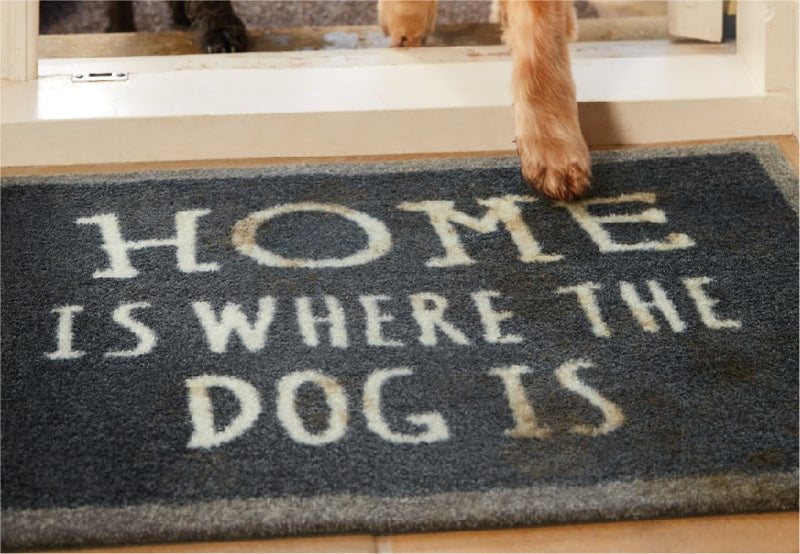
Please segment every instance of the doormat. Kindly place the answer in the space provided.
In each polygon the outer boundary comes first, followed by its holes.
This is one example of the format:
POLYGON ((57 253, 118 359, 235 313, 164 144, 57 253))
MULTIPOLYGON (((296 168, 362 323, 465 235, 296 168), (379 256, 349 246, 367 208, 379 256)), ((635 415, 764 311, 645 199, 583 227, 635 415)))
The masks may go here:
POLYGON ((733 145, 595 153, 592 197, 578 203, 558 203, 533 195, 521 179, 517 158, 506 158, 4 179, 2 187, 2 539, 5 550, 168 541, 204 541, 324 533, 384 533, 519 526, 550 523, 794 509, 798 506, 798 217, 795 173, 772 144, 742 143, 733 145))

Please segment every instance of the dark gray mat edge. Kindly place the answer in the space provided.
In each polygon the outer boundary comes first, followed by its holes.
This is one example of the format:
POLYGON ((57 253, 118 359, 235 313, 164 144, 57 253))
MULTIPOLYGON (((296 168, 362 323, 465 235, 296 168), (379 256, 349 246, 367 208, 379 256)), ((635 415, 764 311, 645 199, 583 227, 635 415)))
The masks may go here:
POLYGON ((374 534, 491 528, 574 522, 654 518, 675 515, 676 509, 684 516, 797 509, 798 500, 798 475, 797 471, 756 475, 728 474, 643 481, 613 482, 587 487, 548 486, 460 493, 448 493, 414 497, 383 498, 345 495, 267 499, 232 499, 178 506, 152 504, 117 508, 64 508, 41 510, 10 510, 3 514, 4 544, 5 549, 31 549, 57 546, 217 540, 241 540, 291 535, 331 533, 370 533, 374 534))
MULTIPOLYGON (((148 179, 170 180, 235 178, 317 174, 347 175, 384 173, 388 171, 403 172, 423 171, 432 169, 470 169, 519 167, 519 160, 515 155, 495 157, 441 158, 402 161, 306 164, 295 164, 248 168, 222 168, 175 170, 155 170, 120 173, 94 174, 68 174, 37 176, 3 177, 1 186, 38 185, 93 184, 133 183, 148 179)), ((794 210, 798 212, 798 185, 796 172, 774 142, 764 141, 748 141, 699 145, 593 151, 591 155, 593 164, 609 163, 668 157, 695 156, 734 153, 750 153, 756 156, 794 210)))

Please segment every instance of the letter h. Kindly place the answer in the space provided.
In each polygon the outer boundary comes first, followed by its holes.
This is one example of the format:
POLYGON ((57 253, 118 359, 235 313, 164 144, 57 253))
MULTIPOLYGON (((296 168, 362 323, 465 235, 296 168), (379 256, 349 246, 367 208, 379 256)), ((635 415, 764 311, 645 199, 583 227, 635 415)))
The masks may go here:
POLYGON ((77 224, 93 224, 99 226, 103 240, 102 247, 108 256, 110 268, 94 271, 93 278, 109 278, 124 279, 136 277, 139 272, 131 265, 128 255, 128 251, 159 247, 176 247, 178 269, 185 273, 218 271, 220 266, 216 263, 198 263, 196 259, 196 224, 199 217, 208 214, 212 210, 191 210, 176 212, 175 217, 176 234, 172 237, 164 239, 152 239, 136 241, 125 241, 122 237, 117 214, 104 214, 76 219, 77 224))

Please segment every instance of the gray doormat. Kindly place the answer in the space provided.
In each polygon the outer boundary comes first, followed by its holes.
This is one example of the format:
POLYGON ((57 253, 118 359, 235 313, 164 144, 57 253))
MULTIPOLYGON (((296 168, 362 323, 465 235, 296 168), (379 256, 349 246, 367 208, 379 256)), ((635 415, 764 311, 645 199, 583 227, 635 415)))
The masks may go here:
POLYGON ((583 203, 559 204, 532 195, 521 179, 515 157, 403 163, 3 179, 2 189, 2 541, 5 549, 144 542, 237 539, 313 533, 428 531, 797 508, 798 495, 798 227, 796 175, 772 144, 749 143, 707 147, 594 153, 594 195, 583 203))

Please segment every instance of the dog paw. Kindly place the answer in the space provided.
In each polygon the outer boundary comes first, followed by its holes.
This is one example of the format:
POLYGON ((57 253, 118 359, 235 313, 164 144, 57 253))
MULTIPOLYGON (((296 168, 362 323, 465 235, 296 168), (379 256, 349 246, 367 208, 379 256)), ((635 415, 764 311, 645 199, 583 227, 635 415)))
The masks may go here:
POLYGON ((195 24, 199 44, 202 50, 209 53, 242 52, 246 51, 248 46, 248 41, 245 27, 241 20, 234 15, 221 19, 207 20, 199 24, 195 24))
POLYGON ((380 26, 389 39, 389 47, 414 47, 424 45, 428 36, 433 32, 435 26, 436 10, 436 1, 426 0, 380 0, 378 5, 380 26))
POLYGON ((590 186, 591 171, 588 150, 584 143, 572 149, 566 148, 541 147, 535 142, 528 144, 523 140, 517 140, 523 176, 537 191, 556 200, 567 201, 575 200, 584 196, 590 186))

